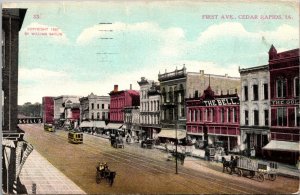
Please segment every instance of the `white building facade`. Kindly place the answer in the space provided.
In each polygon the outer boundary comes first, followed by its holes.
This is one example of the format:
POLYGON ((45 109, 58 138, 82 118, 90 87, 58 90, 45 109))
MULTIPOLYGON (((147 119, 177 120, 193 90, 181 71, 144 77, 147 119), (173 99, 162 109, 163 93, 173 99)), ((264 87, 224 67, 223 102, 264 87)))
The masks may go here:
POLYGON ((160 127, 160 98, 159 85, 153 81, 152 80, 148 80, 144 77, 142 77, 140 81, 138 81, 139 86, 140 84, 140 129, 144 132, 144 136, 148 138, 152 138, 156 137, 156 134, 158 134, 161 128, 160 127))
POLYGON ((262 147, 268 143, 270 139, 270 128, 269 130, 270 122, 270 93, 269 87, 270 89, 269 79, 270 77, 268 69, 268 65, 263 65, 239 70, 241 78, 241 88, 240 111, 240 121, 241 141, 241 145, 240 149, 245 151, 249 154, 250 150, 255 150, 255 155, 258 156, 262 155, 262 147))

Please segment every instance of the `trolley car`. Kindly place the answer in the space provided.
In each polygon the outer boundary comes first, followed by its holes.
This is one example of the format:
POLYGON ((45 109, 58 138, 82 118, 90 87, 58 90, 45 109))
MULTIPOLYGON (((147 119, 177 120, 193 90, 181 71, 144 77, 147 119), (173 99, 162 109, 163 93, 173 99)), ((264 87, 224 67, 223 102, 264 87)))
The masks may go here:
POLYGON ((78 144, 83 143, 83 133, 81 132, 75 131, 73 130, 69 132, 68 135, 68 140, 70 143, 74 143, 78 144))
POLYGON ((54 126, 52 124, 46 123, 44 125, 44 130, 47 131, 51 132, 55 132, 54 126))

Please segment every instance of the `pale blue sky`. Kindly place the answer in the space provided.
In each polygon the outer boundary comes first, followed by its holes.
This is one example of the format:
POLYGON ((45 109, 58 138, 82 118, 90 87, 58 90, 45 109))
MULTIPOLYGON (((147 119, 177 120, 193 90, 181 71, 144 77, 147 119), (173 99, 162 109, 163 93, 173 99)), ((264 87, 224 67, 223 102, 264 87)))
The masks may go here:
POLYGON ((272 43, 280 51, 299 48, 299 23, 298 4, 289 2, 275 2, 253 3, 235 1, 230 3, 179 1, 175 2, 167 1, 141 2, 131 1, 123 2, 119 1, 91 2, 60 1, 55 3, 32 3, 14 3, 6 4, 2 7, 19 7, 28 8, 20 34, 19 79, 19 104, 29 101, 34 102, 41 102, 42 96, 56 96, 65 94, 86 96, 92 92, 98 95, 107 95, 113 88, 113 84, 118 84, 120 89, 128 89, 131 82, 135 90, 139 88, 137 82, 142 76, 155 81, 159 72, 170 71, 185 64, 188 71, 198 71, 202 68, 206 73, 221 74, 227 73, 231 76, 239 76, 238 67, 245 68, 269 63, 267 53, 272 43), (37 27, 58 28, 63 35, 54 37, 25 35, 29 28, 37 27), (239 15, 257 15, 259 19, 239 19, 239 15), (218 15, 218 19, 203 19, 203 15, 218 15), (265 19, 267 15, 280 15, 282 19, 265 19), (232 15, 234 19, 222 19, 221 15, 232 15), (286 19, 284 15, 289 15, 292 19, 286 19), (39 15, 39 19, 35 19, 33 15, 39 15), (98 23, 113 23, 100 25, 98 23), (111 54, 96 54, 98 53, 113 53, 111 54), (112 31, 102 31, 108 29, 112 31), (260 19, 262 15, 264 19, 260 19))

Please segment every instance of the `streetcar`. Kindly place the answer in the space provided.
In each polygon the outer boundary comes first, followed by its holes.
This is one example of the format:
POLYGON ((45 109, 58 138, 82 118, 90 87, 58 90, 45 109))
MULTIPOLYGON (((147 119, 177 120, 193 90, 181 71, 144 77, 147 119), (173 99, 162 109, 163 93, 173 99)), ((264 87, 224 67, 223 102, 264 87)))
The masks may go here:
POLYGON ((68 140, 70 143, 74 143, 79 144, 83 143, 83 134, 84 133, 73 130, 70 130, 72 131, 68 132, 68 140))
POLYGON ((47 131, 51 132, 55 132, 54 126, 52 124, 48 123, 44 123, 44 130, 47 131))

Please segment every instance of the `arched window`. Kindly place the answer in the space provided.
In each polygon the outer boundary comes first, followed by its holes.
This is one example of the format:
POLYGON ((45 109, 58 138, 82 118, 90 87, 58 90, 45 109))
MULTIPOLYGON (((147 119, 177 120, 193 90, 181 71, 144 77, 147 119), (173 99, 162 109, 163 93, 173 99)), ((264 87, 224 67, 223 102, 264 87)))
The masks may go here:
POLYGON ((94 120, 94 113, 91 114, 91 119, 94 120))
POLYGON ((97 112, 97 119, 100 119, 100 114, 101 113, 97 112))
POLYGON ((297 78, 294 78, 294 95, 295 97, 299 97, 300 92, 299 81, 299 77, 295 77, 297 78))

